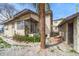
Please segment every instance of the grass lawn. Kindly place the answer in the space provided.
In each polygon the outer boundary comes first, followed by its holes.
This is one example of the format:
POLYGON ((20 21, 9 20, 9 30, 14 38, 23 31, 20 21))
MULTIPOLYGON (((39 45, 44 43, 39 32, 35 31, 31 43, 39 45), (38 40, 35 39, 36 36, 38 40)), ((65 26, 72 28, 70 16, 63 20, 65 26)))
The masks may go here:
POLYGON ((4 41, 3 41, 1 37, 0 38, 0 48, 10 48, 11 46, 11 45, 4 41))

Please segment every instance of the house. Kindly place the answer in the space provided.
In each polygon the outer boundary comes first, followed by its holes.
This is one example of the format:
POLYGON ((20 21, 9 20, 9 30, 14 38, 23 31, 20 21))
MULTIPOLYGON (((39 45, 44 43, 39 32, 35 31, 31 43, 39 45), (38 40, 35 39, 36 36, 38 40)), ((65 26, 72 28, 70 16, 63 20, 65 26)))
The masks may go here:
POLYGON ((78 53, 79 51, 79 13, 76 13, 67 17, 58 25, 59 29, 62 33, 61 34, 64 39, 68 45, 74 48, 74 51, 75 49, 78 53))
MULTIPOLYGON (((25 9, 23 10, 18 13, 14 15, 15 16, 11 18, 3 23, 4 25, 4 35, 10 37, 14 36, 16 34, 22 35, 26 35, 27 34, 32 35, 36 33, 39 33, 39 17, 37 13, 27 9, 25 9)), ((45 25, 46 35, 50 35, 51 31, 52 31, 51 26, 52 22, 51 24, 52 19, 50 18, 52 18, 51 15, 51 11, 46 12, 46 13, 45 17, 46 15, 45 21, 46 27, 45 25)))
POLYGON ((57 32, 55 33, 59 32, 58 25, 63 19, 62 18, 60 19, 53 20, 53 24, 52 29, 53 27, 53 32, 57 32))

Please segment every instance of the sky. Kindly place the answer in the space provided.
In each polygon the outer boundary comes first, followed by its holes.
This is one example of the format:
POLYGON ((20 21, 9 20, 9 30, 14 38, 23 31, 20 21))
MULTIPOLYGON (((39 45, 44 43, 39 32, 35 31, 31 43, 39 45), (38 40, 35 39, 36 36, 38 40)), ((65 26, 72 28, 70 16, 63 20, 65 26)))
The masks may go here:
MULTIPOLYGON (((52 11, 53 16, 53 20, 58 20, 56 19, 64 18, 75 13, 76 13, 76 6, 77 4, 73 3, 50 3, 50 8, 52 11)), ((22 5, 22 6, 18 4, 12 4, 16 7, 15 8, 19 10, 19 11, 25 9, 25 8, 28 9, 35 11, 35 7, 31 4, 27 3, 26 5, 22 5)), ((78 4, 78 8, 79 8, 79 4, 78 4)), ((79 9, 77 10, 79 11, 79 9)))
MULTIPOLYGON (((58 3, 52 3, 54 4, 50 4, 51 9, 53 12, 53 19, 56 20, 62 18, 64 18, 75 13, 76 13, 76 6, 77 4, 79 9, 79 6, 79 4, 69 3, 60 3, 56 4, 58 3)), ((78 12, 79 10, 78 8, 78 12)))

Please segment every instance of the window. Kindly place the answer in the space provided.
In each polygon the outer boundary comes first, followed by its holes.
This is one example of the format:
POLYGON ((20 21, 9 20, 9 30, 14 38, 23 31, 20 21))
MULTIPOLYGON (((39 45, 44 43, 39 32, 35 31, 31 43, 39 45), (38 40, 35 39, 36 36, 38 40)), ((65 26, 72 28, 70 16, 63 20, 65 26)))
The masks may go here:
POLYGON ((31 33, 35 32, 32 30, 34 30, 34 26, 32 22, 31 23, 31 33))
POLYGON ((36 33, 36 24, 32 22, 31 25, 31 33, 36 33))
POLYGON ((24 21, 17 21, 17 29, 24 29, 24 21))

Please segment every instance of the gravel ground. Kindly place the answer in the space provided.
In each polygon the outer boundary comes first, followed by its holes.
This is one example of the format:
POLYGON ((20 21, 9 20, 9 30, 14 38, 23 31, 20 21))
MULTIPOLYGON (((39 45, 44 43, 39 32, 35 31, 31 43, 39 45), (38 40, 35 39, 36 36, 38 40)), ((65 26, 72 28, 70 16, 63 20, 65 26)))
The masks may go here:
POLYGON ((55 45, 55 46, 51 44, 52 45, 48 45, 46 49, 42 50, 41 50, 39 46, 41 45, 38 43, 30 43, 30 44, 23 46, 15 46, 15 45, 10 48, 0 48, 0 56, 78 56, 79 54, 75 52, 71 52, 69 51, 73 48, 71 48, 64 43, 58 44, 60 45, 55 45))

